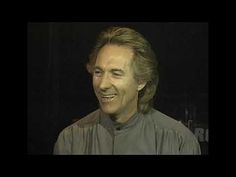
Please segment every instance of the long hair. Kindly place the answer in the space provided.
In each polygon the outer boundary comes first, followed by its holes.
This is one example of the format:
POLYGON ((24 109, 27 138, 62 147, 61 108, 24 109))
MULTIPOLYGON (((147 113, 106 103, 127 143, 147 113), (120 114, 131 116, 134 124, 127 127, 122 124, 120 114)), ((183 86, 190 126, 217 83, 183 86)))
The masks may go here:
POLYGON ((156 91, 159 79, 158 68, 157 70, 158 64, 155 54, 152 49, 150 44, 141 34, 134 30, 129 28, 123 27, 111 27, 103 31, 102 31, 98 37, 96 44, 91 53, 89 57, 89 61, 87 64, 87 70, 93 75, 93 69, 96 61, 97 55, 100 50, 104 45, 111 44, 128 47, 134 52, 134 61, 132 65, 134 73, 134 78, 138 81, 146 82, 145 87, 139 91, 138 96, 138 111, 145 114, 151 109, 153 105, 153 101, 156 91))

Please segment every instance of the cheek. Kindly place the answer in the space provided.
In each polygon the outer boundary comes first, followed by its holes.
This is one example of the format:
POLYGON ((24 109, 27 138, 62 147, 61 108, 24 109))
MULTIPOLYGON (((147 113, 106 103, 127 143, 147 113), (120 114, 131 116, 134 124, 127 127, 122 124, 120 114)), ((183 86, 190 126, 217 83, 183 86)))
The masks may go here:
POLYGON ((93 81, 92 82, 94 89, 96 89, 98 85, 98 79, 95 77, 93 77, 93 81))
POLYGON ((126 101, 132 99, 138 95, 137 88, 137 83, 133 81, 130 81, 128 82, 124 85, 123 85, 122 89, 120 86, 120 90, 119 90, 122 96, 123 101, 126 101))
POLYGON ((95 95, 98 96, 97 94, 98 94, 99 87, 98 86, 98 81, 95 79, 93 79, 93 83, 91 84, 93 84, 93 88, 95 95))

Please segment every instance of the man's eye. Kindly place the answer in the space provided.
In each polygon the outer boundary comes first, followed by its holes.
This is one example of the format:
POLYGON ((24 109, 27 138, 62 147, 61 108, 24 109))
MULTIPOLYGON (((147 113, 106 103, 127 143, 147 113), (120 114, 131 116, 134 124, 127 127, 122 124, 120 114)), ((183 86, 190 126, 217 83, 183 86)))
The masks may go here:
POLYGON ((101 75, 102 72, 98 70, 96 70, 95 69, 94 74, 98 76, 101 75))
POLYGON ((113 75, 116 76, 122 76, 122 74, 120 73, 114 72, 113 75))

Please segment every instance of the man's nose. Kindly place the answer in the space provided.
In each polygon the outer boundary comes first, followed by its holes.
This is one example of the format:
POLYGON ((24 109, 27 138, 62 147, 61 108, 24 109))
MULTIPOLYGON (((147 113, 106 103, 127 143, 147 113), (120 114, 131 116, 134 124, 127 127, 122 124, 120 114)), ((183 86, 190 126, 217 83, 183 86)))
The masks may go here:
POLYGON ((109 78, 107 74, 104 74, 101 78, 99 86, 100 89, 103 90, 109 89, 111 87, 111 83, 109 78))

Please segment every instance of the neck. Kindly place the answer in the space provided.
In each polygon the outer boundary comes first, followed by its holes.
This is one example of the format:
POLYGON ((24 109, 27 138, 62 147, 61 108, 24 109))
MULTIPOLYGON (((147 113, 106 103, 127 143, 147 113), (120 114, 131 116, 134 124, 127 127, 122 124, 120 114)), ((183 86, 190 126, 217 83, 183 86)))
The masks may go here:
POLYGON ((115 115, 110 115, 110 116, 112 120, 117 122, 120 123, 124 123, 128 121, 137 111, 137 108, 131 111, 127 111, 127 112, 115 115))

